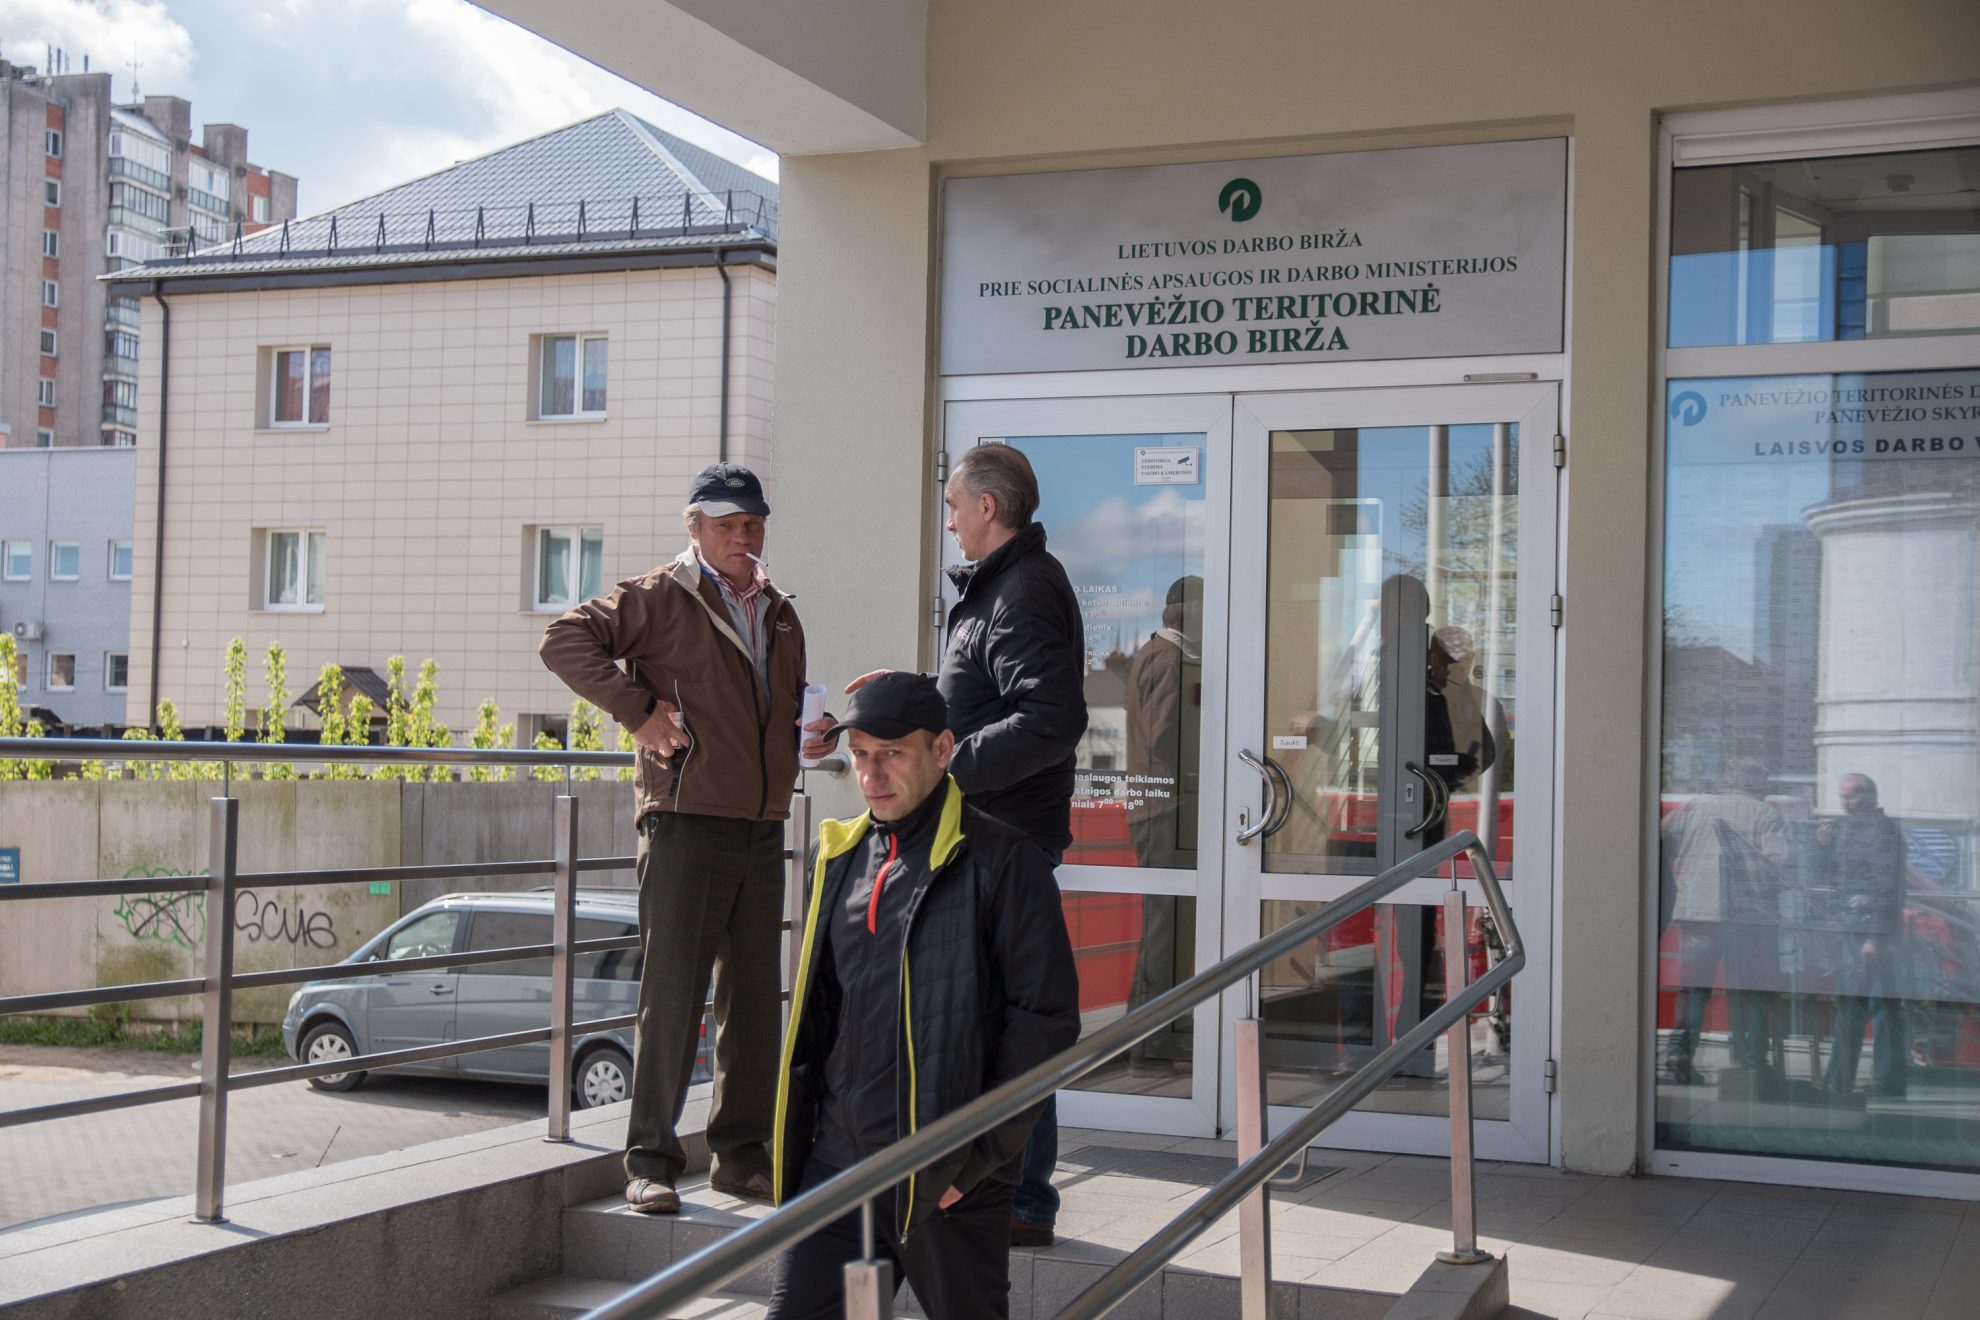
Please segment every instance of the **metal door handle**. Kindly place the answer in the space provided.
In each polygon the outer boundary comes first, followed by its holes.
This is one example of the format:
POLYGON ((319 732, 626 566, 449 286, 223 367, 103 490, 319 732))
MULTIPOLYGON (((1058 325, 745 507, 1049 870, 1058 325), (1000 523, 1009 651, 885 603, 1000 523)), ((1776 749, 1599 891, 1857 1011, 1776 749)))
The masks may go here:
POLYGON ((1404 831, 1404 837, 1413 839, 1423 834, 1444 815, 1441 803, 1440 781, 1437 777, 1427 774, 1412 761, 1406 761, 1404 768, 1422 782, 1425 788, 1428 809, 1423 819, 1414 826, 1404 831))
POLYGON ((444 984, 436 984, 429 988, 432 995, 439 996, 452 993, 452 987, 444 984))
POLYGON ((1263 835, 1268 838, 1274 835, 1289 822, 1296 799, 1296 791, 1288 773, 1282 765, 1268 755, 1264 759, 1267 769, 1283 789, 1283 799, 1276 820, 1269 813, 1263 835))
POLYGON ((1267 764, 1246 749, 1240 749, 1238 754, 1241 761, 1256 771, 1265 782, 1267 793, 1267 802, 1256 824, 1241 830, 1235 835, 1235 842, 1243 846, 1268 831, 1273 818, 1277 814, 1279 803, 1277 780, 1267 764))

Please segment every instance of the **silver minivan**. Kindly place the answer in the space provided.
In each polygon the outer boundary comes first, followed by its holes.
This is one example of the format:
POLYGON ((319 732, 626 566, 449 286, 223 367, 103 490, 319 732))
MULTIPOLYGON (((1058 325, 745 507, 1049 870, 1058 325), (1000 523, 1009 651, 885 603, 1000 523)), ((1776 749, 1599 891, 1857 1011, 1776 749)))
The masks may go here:
MULTIPOLYGON (((314 1062, 540 1028, 550 1023, 550 960, 546 958, 394 974, 393 961, 546 943, 552 939, 552 895, 547 892, 447 894, 401 918, 343 961, 379 963, 377 975, 305 983, 294 993, 282 1026, 285 1049, 296 1060, 314 1062)), ((578 955, 574 969, 576 1021, 636 1013, 642 953, 636 948, 578 955)), ((631 1094, 633 1029, 583 1035, 574 1042, 573 1103, 584 1109, 625 1099, 631 1094)), ((549 1078, 548 1042, 468 1054, 390 1069, 401 1073, 543 1083, 549 1078)), ((585 940, 638 934, 636 891, 585 889, 577 897, 576 939, 585 940)), ((311 1086, 328 1091, 350 1091, 367 1075, 354 1070, 311 1079, 311 1086)), ((706 1080, 706 1024, 694 1080, 706 1080)))

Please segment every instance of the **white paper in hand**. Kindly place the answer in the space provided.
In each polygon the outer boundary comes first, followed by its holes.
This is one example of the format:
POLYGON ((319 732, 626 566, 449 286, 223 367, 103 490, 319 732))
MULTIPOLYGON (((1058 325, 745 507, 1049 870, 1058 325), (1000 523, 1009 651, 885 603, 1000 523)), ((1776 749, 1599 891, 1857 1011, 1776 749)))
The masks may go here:
MULTIPOLYGON (((827 689, 825 685, 811 684, 804 689, 798 735, 800 748, 811 735, 805 728, 824 716, 827 689)), ((818 759, 805 757, 800 752, 800 765, 804 768, 815 768, 820 763, 818 759)))

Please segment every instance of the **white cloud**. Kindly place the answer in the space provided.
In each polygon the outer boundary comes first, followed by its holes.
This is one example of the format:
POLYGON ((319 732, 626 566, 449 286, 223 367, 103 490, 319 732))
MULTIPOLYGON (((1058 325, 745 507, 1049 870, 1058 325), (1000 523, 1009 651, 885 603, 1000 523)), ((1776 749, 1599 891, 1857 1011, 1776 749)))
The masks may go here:
POLYGON ((195 123, 233 122, 250 129, 250 156, 259 164, 300 176, 303 213, 317 211, 620 106, 677 135, 775 179, 777 162, 771 153, 463 0, 258 0, 0 0, 0 52, 37 65, 48 42, 69 48, 79 71, 83 49, 116 76, 116 95, 129 96, 128 59, 140 59, 142 88, 192 99, 195 123))
POLYGON ((187 81, 192 75, 195 42, 185 27, 171 17, 161 0, 101 0, 97 3, 83 3, 78 0, 0 0, 0 53, 15 62, 46 69, 46 47, 53 46, 67 53, 69 72, 81 73, 87 55, 91 72, 110 72, 120 96, 128 92, 132 59, 140 61, 139 82, 151 82, 160 87, 187 81))

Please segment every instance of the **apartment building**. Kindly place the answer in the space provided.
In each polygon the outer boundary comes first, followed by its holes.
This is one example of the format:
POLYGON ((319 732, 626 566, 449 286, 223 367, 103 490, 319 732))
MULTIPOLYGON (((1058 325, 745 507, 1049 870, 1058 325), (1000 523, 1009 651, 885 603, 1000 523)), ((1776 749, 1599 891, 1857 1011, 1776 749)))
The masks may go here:
MULTIPOLYGON (((538 730, 561 734, 571 698, 534 655, 544 624, 571 605, 679 553, 688 478, 720 455, 767 470, 775 290, 776 185, 615 110, 270 232, 130 269, 111 291, 141 300, 147 354, 141 364, 129 720, 141 723, 160 695, 174 700, 189 731, 222 722, 224 648, 241 635, 256 658, 249 704, 263 700, 258 658, 280 641, 296 694, 331 660, 367 683, 395 654, 440 664, 438 718, 464 736, 482 699, 495 699, 526 741, 538 730)), ((307 711, 290 710, 292 728, 314 724, 307 711)))
POLYGON ((208 124, 194 143, 190 101, 155 95, 129 105, 114 105, 109 73, 45 74, 0 59, 0 152, 4 152, 4 190, 0 190, 0 422, 0 446, 21 448, 134 444, 137 409, 138 316, 134 298, 108 293, 97 277, 183 249, 188 242, 218 243, 295 216, 297 179, 249 163, 247 129, 231 124, 208 124))

